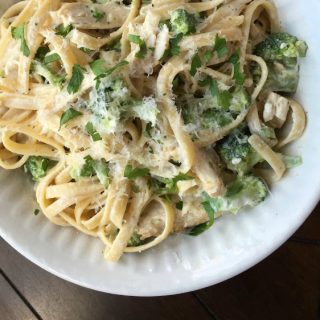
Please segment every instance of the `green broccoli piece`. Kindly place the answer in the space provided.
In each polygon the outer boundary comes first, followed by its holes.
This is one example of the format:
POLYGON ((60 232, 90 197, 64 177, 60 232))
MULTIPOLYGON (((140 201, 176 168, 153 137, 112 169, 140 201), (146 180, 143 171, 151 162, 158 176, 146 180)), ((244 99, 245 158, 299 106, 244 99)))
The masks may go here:
POLYGON ((41 157, 42 156, 30 156, 24 166, 24 168, 25 172, 30 173, 34 181, 38 181, 45 176, 46 176, 49 165, 49 159, 41 157))
POLYGON ((186 95, 183 99, 177 100, 177 106, 181 109, 183 118, 186 125, 186 130, 197 136, 198 132, 202 130, 214 130, 225 126, 232 122, 240 113, 248 108, 250 104, 250 97, 244 88, 238 87, 230 91, 230 102, 228 107, 219 105, 219 100, 218 96, 207 95, 202 98, 192 98, 186 95))
POLYGON ((90 94, 90 100, 87 107, 95 115, 97 120, 108 133, 114 132, 121 127, 119 125, 121 121, 124 121, 130 118, 139 118, 147 123, 149 122, 154 126, 159 112, 157 104, 154 98, 150 97, 144 97, 141 101, 132 97, 130 92, 121 79, 111 79, 107 77, 102 79, 98 87, 93 89, 90 94))
MULTIPOLYGON (((308 47, 306 43, 287 33, 272 33, 268 38, 256 45, 253 53, 263 58, 267 64, 269 72, 267 81, 264 88, 277 92, 284 92, 293 93, 296 91, 299 79, 299 72, 298 57, 305 57, 307 52, 308 47)), ((257 82, 261 75, 260 67, 255 63, 253 63, 251 69, 254 78, 257 82)))
POLYGON ((257 205, 265 199, 268 193, 268 189, 265 183, 259 178, 252 175, 242 176, 243 177, 238 176, 231 184, 227 186, 227 191, 225 195, 214 198, 211 198, 208 194, 204 194, 204 202, 208 203, 214 212, 231 212, 235 214, 242 208, 246 206, 250 206, 253 207, 257 205))
POLYGON ((122 80, 118 79, 111 80, 109 77, 106 77, 101 80, 98 87, 93 89, 90 94, 89 102, 87 107, 95 116, 98 121, 102 126, 108 133, 114 132, 117 128, 121 118, 121 114, 122 110, 126 109, 128 105, 132 105, 132 99, 129 91, 124 84, 122 80))
POLYGON ((54 74, 48 67, 41 63, 37 61, 34 61, 33 65, 33 69, 32 67, 34 73, 39 75, 46 79, 50 84, 54 86, 58 86, 61 90, 62 89, 64 84, 65 78, 65 74, 54 74))
POLYGON ((216 149, 222 161, 226 164, 227 168, 238 173, 241 176, 245 174, 250 171, 252 167, 258 163, 263 160, 255 150, 251 146, 248 141, 250 133, 247 127, 243 126, 235 129, 225 138, 218 142, 216 149))
POLYGON ((142 245, 144 243, 141 239, 140 236, 137 232, 134 232, 131 237, 129 241, 128 242, 127 246, 130 247, 134 247, 142 245))
POLYGON ((188 13, 186 10, 182 9, 176 9, 178 10, 173 11, 170 16, 170 21, 172 28, 171 28, 175 33, 187 35, 188 34, 195 33, 196 31, 197 19, 195 15, 193 14, 188 13))
POLYGON ((243 87, 240 86, 236 87, 232 90, 231 91, 232 96, 231 101, 229 108, 229 110, 233 113, 238 114, 245 110, 250 106, 251 100, 250 96, 246 90, 243 87))
POLYGON ((232 122, 234 119, 231 112, 226 112, 222 110, 212 108, 205 111, 201 114, 201 121, 202 129, 211 129, 220 128, 225 126, 232 122))
POLYGON ((287 33, 272 33, 268 38, 256 45, 254 51, 256 55, 260 56, 264 59, 268 61, 281 60, 288 59, 292 58, 305 57, 307 52, 308 46, 304 41, 298 40, 298 38, 287 33))

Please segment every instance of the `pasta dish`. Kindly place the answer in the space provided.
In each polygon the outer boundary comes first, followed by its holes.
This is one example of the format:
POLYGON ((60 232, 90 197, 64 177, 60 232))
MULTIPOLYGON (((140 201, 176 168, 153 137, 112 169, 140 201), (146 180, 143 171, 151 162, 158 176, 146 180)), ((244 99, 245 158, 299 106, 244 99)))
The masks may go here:
POLYGON ((302 164, 300 155, 285 155, 281 149, 302 136, 307 121, 303 107, 289 96, 297 90, 299 78, 299 59, 307 54, 307 43, 281 30, 277 9, 271 0, 209 0, 205 1, 171 0, 94 0, 28 0, 16 3, 5 12, 0 21, 0 166, 8 171, 22 167, 33 178, 38 209, 54 224, 73 227, 81 232, 100 239, 105 246, 104 257, 109 261, 118 261, 124 253, 141 252, 157 245, 175 232, 196 236, 209 229, 223 212, 236 213, 244 207, 257 205, 267 197, 270 184, 282 178, 287 169, 302 164))

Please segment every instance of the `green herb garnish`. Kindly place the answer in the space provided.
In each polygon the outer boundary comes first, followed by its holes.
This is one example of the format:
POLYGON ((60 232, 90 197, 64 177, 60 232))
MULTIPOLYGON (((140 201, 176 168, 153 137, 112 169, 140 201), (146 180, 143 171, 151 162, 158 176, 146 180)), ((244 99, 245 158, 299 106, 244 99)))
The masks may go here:
POLYGON ((73 30, 73 26, 70 24, 66 26, 65 26, 62 24, 58 25, 55 29, 55 34, 57 35, 61 35, 59 36, 65 37, 73 30))
POLYGON ((183 203, 184 202, 180 201, 176 203, 176 209, 181 210, 183 209, 183 203))
POLYGON ((129 33, 128 38, 129 41, 138 45, 140 50, 137 52, 135 56, 140 59, 146 58, 145 57, 147 53, 147 47, 145 41, 138 36, 136 35, 130 34, 129 33))
POLYGON ((209 229, 214 223, 214 216, 215 212, 210 203, 210 198, 208 194, 205 193, 203 194, 204 200, 202 203, 202 205, 206 212, 209 220, 206 222, 196 226, 191 229, 188 234, 191 236, 197 236, 209 229))
POLYGON ((96 9, 91 10, 91 14, 92 16, 95 20, 97 22, 104 18, 105 16, 105 12, 103 11, 101 11, 95 8, 96 9))
POLYGON ((125 168, 124 173, 124 177, 128 178, 129 180, 133 180, 139 177, 144 177, 149 175, 150 173, 149 169, 147 168, 139 167, 135 168, 134 169, 132 165, 127 165, 125 168))
POLYGON ((25 24, 23 24, 17 27, 13 27, 11 28, 11 32, 13 39, 21 41, 20 50, 23 54, 24 56, 28 57, 30 54, 30 50, 27 44, 25 37, 25 24))
POLYGON ((100 135, 96 130, 94 127, 92 122, 88 122, 85 127, 85 128, 87 132, 91 136, 93 141, 95 142, 96 141, 102 140, 101 136, 100 135))
POLYGON ((45 64, 49 64, 53 62, 55 62, 61 60, 61 57, 56 53, 49 55, 44 57, 43 61, 44 63, 45 64))
POLYGON ((76 64, 73 67, 72 72, 72 76, 67 87, 67 90, 69 94, 71 94, 76 93, 79 89, 84 78, 83 72, 84 70, 80 65, 76 64))
POLYGON ((240 49, 237 49, 232 55, 229 60, 230 63, 233 64, 233 79, 234 79, 236 84, 239 85, 243 85, 245 80, 245 74, 241 71, 240 58, 240 49))
POLYGON ((71 120, 81 115, 82 115, 82 113, 72 108, 70 108, 64 112, 63 113, 61 116, 60 121, 60 127, 59 129, 65 124, 71 120))
POLYGON ((195 76, 196 73, 198 68, 200 68, 202 65, 202 63, 198 53, 196 53, 193 57, 191 61, 191 65, 190 74, 193 76, 195 76))

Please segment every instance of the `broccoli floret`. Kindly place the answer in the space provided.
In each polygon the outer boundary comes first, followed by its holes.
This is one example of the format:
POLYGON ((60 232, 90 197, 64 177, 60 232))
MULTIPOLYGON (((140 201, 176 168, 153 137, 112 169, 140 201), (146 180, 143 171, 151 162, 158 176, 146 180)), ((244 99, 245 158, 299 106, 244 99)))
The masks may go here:
POLYGON ((132 104, 130 93, 126 86, 124 85, 123 81, 119 79, 111 80, 108 78, 103 78, 98 87, 93 89, 90 94, 90 100, 88 106, 89 110, 95 115, 97 121, 101 126, 100 130, 104 130, 108 133, 114 133, 118 127, 121 117, 121 113, 123 109, 127 106, 132 104))
POLYGON ((34 181, 38 181, 45 176, 46 176, 49 165, 49 160, 40 156, 30 156, 24 166, 24 167, 25 172, 27 172, 31 174, 34 181))
POLYGON ((197 19, 195 15, 193 14, 188 13, 186 10, 182 9, 178 9, 174 11, 173 11, 170 16, 170 21, 173 31, 178 34, 182 34, 186 35, 188 34, 195 33, 196 31, 197 19))
POLYGON ((268 193, 267 185, 260 179, 252 175, 242 176, 243 177, 238 176, 234 182, 227 186, 227 191, 225 195, 220 197, 212 198, 209 195, 205 194, 204 201, 209 203, 214 212, 228 212, 237 213, 242 207, 249 206, 253 207, 257 205, 265 199, 268 193))
POLYGON ((240 87, 236 87, 233 91, 231 91, 232 96, 231 103, 229 108, 231 112, 238 114, 248 108, 251 102, 251 99, 249 95, 245 89, 244 88, 239 86, 240 87))
POLYGON ((228 136, 223 139, 217 144, 216 149, 222 160, 226 164, 227 168, 238 173, 239 175, 243 175, 250 171, 252 167, 262 160, 258 153, 252 148, 248 141, 249 137, 249 132, 247 127, 242 126, 233 130, 228 136))
POLYGON ((130 92, 122 80, 118 79, 112 80, 105 78, 100 83, 99 88, 94 88, 90 94, 90 100, 88 106, 89 110, 96 116, 97 125, 101 124, 100 130, 110 133, 114 132, 118 129, 121 129, 120 122, 132 118, 139 118, 148 123, 149 122, 154 126, 156 122, 157 115, 159 112, 155 99, 151 97, 145 97, 141 100, 136 99, 131 96, 130 92))
POLYGON ((206 96, 202 98, 194 98, 186 97, 177 101, 177 105, 182 111, 182 115, 186 126, 186 130, 197 136, 198 131, 209 129, 213 130, 220 128, 229 124, 243 111, 249 107, 250 103, 250 97, 244 88, 239 87, 230 91, 231 97, 229 107, 224 107, 219 105, 218 96, 206 96))
POLYGON ((36 60, 33 64, 33 71, 34 73, 39 75, 46 79, 50 84, 54 86, 58 86, 61 90, 62 89, 65 79, 65 75, 63 74, 54 74, 48 67, 41 63, 37 61, 36 60))
POLYGON ((131 237, 129 241, 128 242, 127 246, 130 247, 134 247, 139 246, 143 244, 143 242, 140 237, 140 235, 136 232, 134 232, 131 237))
POLYGON ((225 126, 232 122, 234 119, 231 112, 226 111, 217 109, 208 109, 201 114, 201 121, 202 129, 211 129, 220 128, 225 126))
POLYGON ((135 118, 139 118, 143 120, 147 123, 151 123, 153 127, 154 126, 155 126, 157 118, 159 111, 157 104, 154 98, 150 97, 144 97, 142 101, 138 101, 134 103, 133 107, 129 109, 126 113, 127 116, 131 116, 135 118))
MULTIPOLYGON (((263 58, 267 64, 269 73, 265 88, 276 92, 287 92, 291 93, 296 91, 299 79, 299 72, 298 57, 305 57, 307 52, 308 47, 306 43, 291 35, 286 33, 272 33, 270 36, 260 43, 254 48, 254 54, 255 54, 263 58)), ((253 63, 251 69, 254 79, 258 80, 261 75, 261 71, 257 64, 253 63)))
POLYGON ((257 45, 254 50, 255 54, 262 57, 265 60, 269 61, 289 59, 292 58, 305 57, 307 52, 308 46, 304 41, 298 40, 298 38, 287 33, 273 33, 267 38, 258 44, 257 45))
POLYGON ((288 155, 280 154, 282 160, 285 164, 288 169, 294 168, 302 165, 303 164, 303 160, 301 156, 292 156, 288 155))

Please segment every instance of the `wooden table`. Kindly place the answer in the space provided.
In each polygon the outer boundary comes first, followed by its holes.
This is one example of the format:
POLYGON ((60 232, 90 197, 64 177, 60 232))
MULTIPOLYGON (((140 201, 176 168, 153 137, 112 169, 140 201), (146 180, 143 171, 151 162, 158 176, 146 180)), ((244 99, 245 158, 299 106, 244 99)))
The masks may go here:
POLYGON ((320 320, 320 204, 316 209, 299 230, 279 249, 269 257, 251 269, 236 277, 217 285, 198 291, 180 295, 154 298, 139 298, 118 296, 100 293, 77 286, 60 279, 41 269, 24 258, 2 240, 0 240, 0 265, 1 269, 0 284, 0 320, 46 319, 51 320, 93 320, 100 319, 151 320, 164 319, 173 320, 178 319, 255 320, 320 320))

